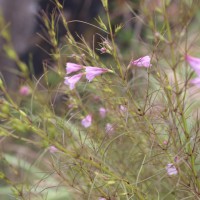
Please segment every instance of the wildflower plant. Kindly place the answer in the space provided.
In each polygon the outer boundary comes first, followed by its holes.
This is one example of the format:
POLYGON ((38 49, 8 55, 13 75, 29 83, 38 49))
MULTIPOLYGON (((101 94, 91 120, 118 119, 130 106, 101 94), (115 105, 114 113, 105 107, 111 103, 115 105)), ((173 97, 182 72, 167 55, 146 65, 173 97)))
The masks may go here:
POLYGON ((96 21, 95 30, 101 37, 101 43, 91 43, 81 36, 77 42, 68 29, 68 24, 62 12, 62 5, 55 1, 59 15, 66 30, 64 44, 59 44, 56 35, 55 20, 57 16, 53 12, 50 20, 44 14, 44 24, 47 30, 47 35, 52 46, 51 53, 53 62, 51 67, 44 66, 44 74, 37 80, 27 78, 25 85, 29 85, 29 91, 26 98, 22 97, 26 92, 13 98, 0 80, 0 89, 4 96, 0 100, 0 127, 1 143, 15 145, 20 148, 24 147, 25 157, 20 151, 13 154, 11 150, 7 149, 1 153, 2 159, 0 177, 4 188, 9 189, 9 194, 16 198, 29 199, 41 198, 52 199, 134 199, 199 199, 200 195, 199 116, 199 58, 191 55, 198 55, 200 49, 194 44, 199 43, 200 39, 198 34, 199 30, 195 25, 199 20, 197 14, 198 1, 153 1, 155 5, 149 5, 149 1, 142 1, 136 5, 130 2, 122 5, 135 16, 121 25, 115 25, 109 0, 102 0, 106 20, 100 17, 96 21), (129 41, 128 53, 117 44, 120 38, 128 28, 127 22, 134 19, 135 28, 142 27, 129 41), (22 177, 13 177, 12 173, 16 175, 22 173, 22 177), (172 17, 174 8, 177 16, 172 17))

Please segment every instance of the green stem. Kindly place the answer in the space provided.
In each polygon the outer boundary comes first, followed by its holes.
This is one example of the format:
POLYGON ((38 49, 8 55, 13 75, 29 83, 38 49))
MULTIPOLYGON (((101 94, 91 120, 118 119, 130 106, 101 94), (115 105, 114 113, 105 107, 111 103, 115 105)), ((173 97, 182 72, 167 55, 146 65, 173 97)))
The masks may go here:
POLYGON ((119 71, 122 78, 123 78, 123 73, 119 59, 117 53, 117 49, 115 44, 114 37, 112 29, 110 17, 108 9, 105 9, 107 17, 109 29, 110 30, 110 34, 113 48, 113 55, 117 63, 117 67, 119 71))

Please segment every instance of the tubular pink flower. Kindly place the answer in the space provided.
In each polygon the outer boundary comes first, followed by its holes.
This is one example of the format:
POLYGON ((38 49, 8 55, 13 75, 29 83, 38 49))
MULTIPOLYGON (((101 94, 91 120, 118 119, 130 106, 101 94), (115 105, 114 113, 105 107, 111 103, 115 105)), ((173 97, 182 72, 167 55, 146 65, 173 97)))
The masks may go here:
POLYGON ((100 107, 102 108, 99 108, 99 113, 101 117, 101 118, 105 118, 106 116, 107 111, 104 107, 100 107))
POLYGON ((83 119, 82 120, 81 124, 86 128, 90 127, 92 123, 92 115, 88 115, 83 119))
POLYGON ((200 76, 200 58, 193 57, 188 55, 186 55, 185 58, 188 63, 196 73, 200 76))
POLYGON ((166 169, 169 176, 173 175, 177 175, 178 173, 177 169, 176 168, 173 163, 169 163, 168 165, 167 163, 166 169))
POLYGON ((85 66, 86 73, 86 77, 89 82, 93 80, 96 76, 100 75, 109 71, 108 69, 103 68, 93 67, 87 66, 86 68, 85 66))
POLYGON ((131 62, 131 64, 136 66, 139 67, 144 67, 148 68, 152 66, 152 64, 150 64, 151 59, 150 56, 146 56, 142 57, 138 59, 131 62))
POLYGON ((75 88, 75 84, 80 80, 83 74, 84 73, 79 73, 81 74, 77 74, 73 76, 69 77, 65 77, 65 79, 64 84, 68 85, 70 88, 70 90, 73 90, 75 88))
POLYGON ((66 73, 68 74, 79 71, 80 70, 84 67, 78 64, 68 62, 67 64, 66 62, 66 73))

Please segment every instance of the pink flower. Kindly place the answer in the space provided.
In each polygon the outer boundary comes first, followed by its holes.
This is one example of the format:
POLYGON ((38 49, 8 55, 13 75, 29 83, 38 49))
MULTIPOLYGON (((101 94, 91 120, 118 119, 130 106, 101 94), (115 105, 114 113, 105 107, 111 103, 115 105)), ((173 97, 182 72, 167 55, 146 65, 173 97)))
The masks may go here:
POLYGON ((120 105, 119 109, 121 114, 123 114, 127 112, 127 108, 125 106, 121 105, 120 105))
POLYGON ((185 58, 188 63, 199 76, 200 74, 200 58, 193 57, 188 55, 186 55, 185 58))
POLYGON ((70 109, 71 109, 75 106, 73 104, 69 104, 68 107, 70 109))
POLYGON ((50 146, 49 149, 50 153, 55 153, 59 150, 54 146, 50 146))
POLYGON ((78 64, 72 63, 68 62, 70 63, 66 63, 66 73, 68 74, 79 71, 80 70, 84 67, 78 64))
POLYGON ((87 66, 89 67, 85 67, 86 73, 86 77, 90 83, 90 81, 91 81, 97 76, 107 72, 111 70, 109 70, 104 68, 93 67, 87 66))
POLYGON ((107 49, 104 47, 103 46, 100 50, 102 54, 107 52, 107 49))
POLYGON ((106 200, 106 198, 101 197, 97 200, 106 200))
POLYGON ((104 107, 100 107, 102 108, 99 108, 99 113, 101 117, 101 118, 105 118, 106 116, 107 111, 104 107))
POLYGON ((165 145, 169 144, 168 143, 168 141, 164 140, 163 143, 165 145))
POLYGON ((114 128, 112 124, 108 123, 107 122, 105 129, 105 130, 108 135, 112 135, 114 132, 114 128))
POLYGON ((29 87, 27 86, 22 86, 19 91, 19 93, 23 96, 28 96, 31 92, 29 87))
POLYGON ((84 73, 79 73, 81 74, 77 74, 70 77, 65 77, 65 79, 64 83, 67 85, 69 85, 71 91, 72 90, 75 88, 75 84, 80 80, 83 74, 84 73))
POLYGON ((87 128, 91 126, 92 122, 92 115, 87 115, 83 120, 82 118, 82 122, 81 122, 84 127, 87 128))
POLYGON ((198 78, 195 78, 191 80, 190 79, 190 83, 197 86, 198 87, 200 87, 200 77, 196 77, 198 78))
POLYGON ((177 175, 178 173, 177 169, 176 168, 173 163, 169 163, 168 165, 167 163, 166 169, 169 176, 173 175, 177 175))
POLYGON ((139 67, 144 67, 148 68, 153 65, 151 64, 150 63, 151 59, 150 56, 145 56, 143 57, 142 57, 138 59, 131 62, 131 64, 136 66, 139 67))

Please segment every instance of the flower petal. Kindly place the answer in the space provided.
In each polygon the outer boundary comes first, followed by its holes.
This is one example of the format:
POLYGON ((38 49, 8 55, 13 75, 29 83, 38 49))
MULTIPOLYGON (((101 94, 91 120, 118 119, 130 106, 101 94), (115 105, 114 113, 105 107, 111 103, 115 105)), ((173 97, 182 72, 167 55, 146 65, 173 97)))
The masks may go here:
POLYGON ((77 74, 73 76, 69 77, 65 77, 65 79, 64 84, 69 85, 71 91, 72 90, 75 88, 75 84, 80 80, 83 74, 84 73, 79 73, 81 74, 77 74))
POLYGON ((20 91, 19 89, 19 93, 23 96, 28 96, 31 92, 31 88, 30 90, 29 86, 21 86, 20 91))
POLYGON ((188 55, 186 55, 185 58, 188 63, 196 73, 200 76, 200 58, 193 57, 188 55))
POLYGON ((54 153, 58 152, 58 149, 54 146, 50 146, 49 149, 50 153, 54 153))
POLYGON ((68 62, 67 64, 66 62, 66 73, 68 74, 79 71, 80 70, 84 67, 78 64, 68 62))
POLYGON ((198 78, 195 78, 191 80, 190 79, 190 83, 197 86, 198 87, 200 87, 200 77, 196 77, 198 78))
POLYGON ((92 123, 92 115, 87 115, 83 120, 82 118, 81 124, 86 128, 90 127, 92 123))
POLYGON ((151 59, 150 56, 146 56, 142 57, 138 59, 131 62, 132 64, 138 67, 144 67, 148 68, 153 65, 151 64, 150 63, 151 59))
POLYGON ((101 118, 105 118, 106 116, 107 111, 104 107, 100 107, 99 109, 99 113, 101 117, 101 118))
POLYGON ((86 77, 89 82, 93 80, 96 76, 100 75, 109 71, 108 69, 96 67, 87 66, 86 68, 85 66, 86 73, 86 77))
POLYGON ((108 135, 112 135, 114 132, 114 126, 112 124, 108 123, 107 123, 105 127, 105 130, 108 135))
POLYGON ((169 176, 173 175, 177 175, 178 173, 177 169, 176 168, 173 163, 168 163, 170 164, 167 164, 166 168, 168 175, 171 175, 169 176))

